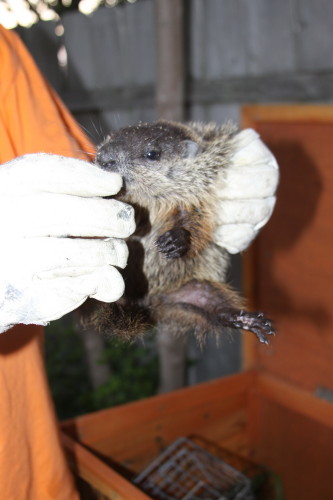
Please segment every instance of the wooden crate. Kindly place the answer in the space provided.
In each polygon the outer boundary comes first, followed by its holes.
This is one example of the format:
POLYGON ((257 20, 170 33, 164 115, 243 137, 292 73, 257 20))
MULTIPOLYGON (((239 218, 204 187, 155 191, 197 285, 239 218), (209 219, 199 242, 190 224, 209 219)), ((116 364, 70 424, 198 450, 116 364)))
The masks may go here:
POLYGON ((261 345, 249 334, 244 335, 244 372, 236 375, 77 418, 62 424, 62 433, 65 447, 76 475, 82 478, 95 489, 95 497, 122 500, 146 500, 150 498, 135 487, 130 480, 158 455, 165 447, 180 436, 196 435, 265 466, 282 479, 285 500, 328 500, 333 498, 333 419, 333 341, 332 323, 333 307, 333 267, 331 263, 333 244, 333 106, 251 106, 243 109, 243 124, 257 129, 277 157, 281 168, 281 180, 276 211, 246 258, 246 285, 252 308, 265 309, 276 322, 279 332, 269 347, 261 345))

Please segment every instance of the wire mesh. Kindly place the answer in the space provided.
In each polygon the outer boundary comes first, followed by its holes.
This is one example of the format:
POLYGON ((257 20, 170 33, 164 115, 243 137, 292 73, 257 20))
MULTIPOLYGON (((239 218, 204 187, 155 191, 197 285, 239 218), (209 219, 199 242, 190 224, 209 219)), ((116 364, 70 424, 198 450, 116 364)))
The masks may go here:
POLYGON ((180 438, 172 444, 154 461, 141 473, 135 478, 134 483, 155 500, 253 500, 250 480, 241 473, 187 438, 180 438))

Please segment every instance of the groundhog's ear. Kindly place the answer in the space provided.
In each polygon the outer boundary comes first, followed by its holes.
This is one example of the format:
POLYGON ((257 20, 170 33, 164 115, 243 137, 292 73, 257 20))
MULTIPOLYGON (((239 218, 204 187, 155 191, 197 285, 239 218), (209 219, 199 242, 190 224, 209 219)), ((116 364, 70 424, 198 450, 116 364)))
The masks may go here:
POLYGON ((191 140, 185 140, 181 142, 182 148, 183 157, 186 158, 193 158, 198 155, 201 151, 201 146, 197 143, 191 140))

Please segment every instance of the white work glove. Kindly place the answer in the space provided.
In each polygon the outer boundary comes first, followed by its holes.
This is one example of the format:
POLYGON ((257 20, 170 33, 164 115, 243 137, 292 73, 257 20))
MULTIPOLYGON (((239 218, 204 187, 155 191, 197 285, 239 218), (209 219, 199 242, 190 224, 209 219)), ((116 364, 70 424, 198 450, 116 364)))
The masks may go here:
POLYGON ((123 184, 119 174, 106 172, 85 161, 48 154, 40 153, 23 156, 0 166, 0 333, 19 323, 44 325, 77 308, 89 297, 108 302, 116 301, 124 292, 124 282, 116 267, 124 268, 127 262, 128 250, 123 238, 128 237, 135 229, 133 208, 116 200, 100 198, 116 194, 123 184))
POLYGON ((258 134, 252 129, 246 129, 235 135, 234 140, 235 151, 229 167, 221 173, 216 187, 218 199, 217 222, 214 237, 215 242, 232 254, 245 250, 256 236, 259 230, 264 226, 271 216, 276 200, 275 194, 279 178, 278 165, 274 156, 261 140, 258 134))

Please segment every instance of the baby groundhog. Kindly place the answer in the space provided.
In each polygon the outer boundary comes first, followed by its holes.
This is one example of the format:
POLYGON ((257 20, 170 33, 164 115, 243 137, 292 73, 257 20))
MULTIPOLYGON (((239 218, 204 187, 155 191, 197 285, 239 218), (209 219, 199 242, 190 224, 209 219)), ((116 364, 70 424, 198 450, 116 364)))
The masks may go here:
POLYGON ((117 197, 135 207, 137 228, 135 234, 128 239, 129 255, 128 265, 123 273, 125 282, 125 294, 118 302, 101 306, 94 317, 100 329, 129 338, 146 332, 155 326, 166 325, 171 334, 184 334, 193 331, 201 343, 208 332, 220 333, 225 327, 252 331, 262 343, 268 343, 267 335, 275 334, 271 322, 261 313, 246 312, 243 308, 243 300, 225 282, 229 261, 229 253, 214 241, 218 205, 215 185, 227 168, 235 148, 233 139, 237 130, 231 125, 218 126, 194 123, 187 125, 161 121, 154 123, 127 127, 112 133, 98 148, 95 161, 102 169, 120 173, 123 178, 123 188, 117 197))

